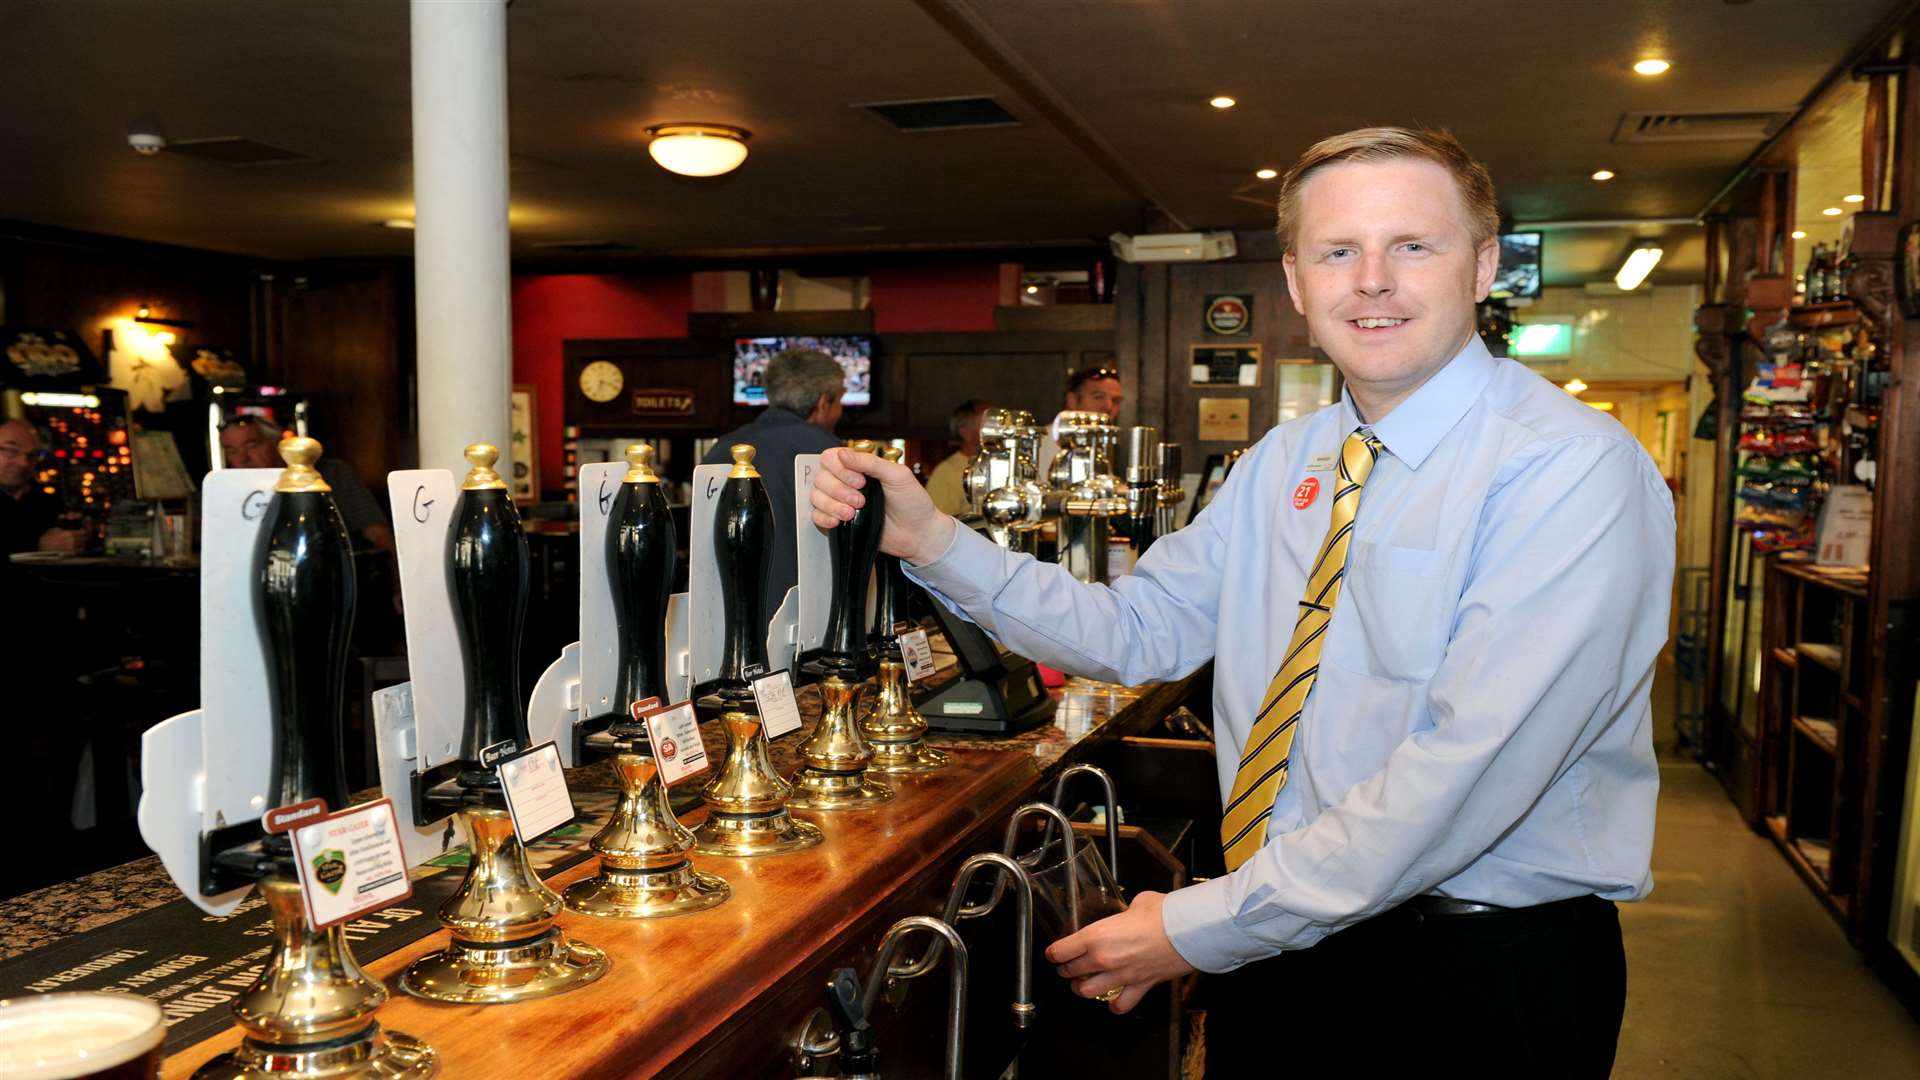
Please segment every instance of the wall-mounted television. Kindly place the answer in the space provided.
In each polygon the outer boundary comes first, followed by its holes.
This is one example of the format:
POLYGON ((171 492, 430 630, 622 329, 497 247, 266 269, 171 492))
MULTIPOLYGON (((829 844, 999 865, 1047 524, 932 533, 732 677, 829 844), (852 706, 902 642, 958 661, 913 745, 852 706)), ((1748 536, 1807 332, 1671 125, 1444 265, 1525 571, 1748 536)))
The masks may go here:
POLYGON ((733 402, 742 405, 762 405, 767 404, 763 380, 766 365, 773 356, 788 349, 804 348, 820 350, 833 357, 842 367, 845 379, 842 403, 849 408, 871 404, 873 338, 863 335, 807 336, 736 338, 734 342, 733 402))
POLYGON ((1543 234, 1537 231, 1502 233, 1499 238, 1499 268, 1489 294, 1491 299, 1536 299, 1540 297, 1543 283, 1542 249, 1543 234))

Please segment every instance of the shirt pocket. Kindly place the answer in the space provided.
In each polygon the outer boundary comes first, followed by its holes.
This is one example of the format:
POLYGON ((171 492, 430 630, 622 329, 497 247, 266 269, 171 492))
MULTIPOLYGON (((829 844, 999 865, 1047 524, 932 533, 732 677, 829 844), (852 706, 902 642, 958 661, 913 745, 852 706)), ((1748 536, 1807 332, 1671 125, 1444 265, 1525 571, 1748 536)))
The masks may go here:
POLYGON ((1445 656, 1456 606, 1445 552, 1357 540, 1352 546, 1342 592, 1338 600, 1325 654, 1328 660, 1348 670, 1397 681, 1422 681, 1430 679, 1445 656))

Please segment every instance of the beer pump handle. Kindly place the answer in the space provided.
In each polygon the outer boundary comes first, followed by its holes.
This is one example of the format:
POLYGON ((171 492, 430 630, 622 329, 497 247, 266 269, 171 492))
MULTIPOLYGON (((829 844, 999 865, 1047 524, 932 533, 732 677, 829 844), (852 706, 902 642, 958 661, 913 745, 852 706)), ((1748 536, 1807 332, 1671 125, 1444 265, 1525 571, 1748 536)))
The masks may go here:
POLYGON ((746 690, 749 674, 764 671, 767 665, 766 632, 768 613, 763 610, 765 582, 771 570, 775 528, 771 504, 759 472, 753 465, 756 449, 748 444, 734 444, 730 450, 734 464, 718 496, 714 524, 714 548, 721 593, 724 635, 718 678, 723 688, 738 693, 746 690))
POLYGON ((530 574, 527 540, 507 486, 493 467, 500 453, 491 444, 475 443, 464 450, 470 469, 462 487, 447 541, 448 579, 466 686, 458 788, 468 791, 484 789, 498 796, 498 781, 493 771, 494 757, 527 748, 529 735, 520 688, 519 659, 530 574))
MULTIPOLYGON (((910 606, 911 586, 899 557, 879 552, 875 562, 875 612, 870 634, 871 643, 889 655, 897 656, 896 626, 913 621, 910 606)), ((903 458, 899 447, 884 446, 880 456, 896 464, 903 458)))
MULTIPOLYGON (((851 519, 828 532, 831 556, 832 580, 828 622, 819 666, 863 678, 873 665, 864 626, 868 581, 874 567, 885 516, 885 501, 879 484, 870 484, 865 493, 865 500, 851 519)), ((855 440, 848 445, 854 453, 874 454, 878 445, 870 440, 855 440)))
MULTIPOLYGON (((331 810, 341 809, 349 799, 342 761, 343 681, 355 605, 355 580, 349 535, 330 494, 331 489, 314 466, 323 448, 311 438, 290 438, 279 445, 286 467, 277 481, 255 552, 255 614, 269 674, 271 770, 266 803, 271 809, 318 798, 331 810)), ((269 850, 287 858, 288 844, 283 834, 269 839, 269 850)))
POLYGON ((644 737, 644 726, 632 721, 627 711, 632 702, 651 697, 666 701, 665 617, 677 562, 677 532, 653 463, 654 449, 645 443, 633 443, 624 452, 630 466, 613 501, 605 542, 616 629, 617 647, 613 729, 620 738, 644 737))

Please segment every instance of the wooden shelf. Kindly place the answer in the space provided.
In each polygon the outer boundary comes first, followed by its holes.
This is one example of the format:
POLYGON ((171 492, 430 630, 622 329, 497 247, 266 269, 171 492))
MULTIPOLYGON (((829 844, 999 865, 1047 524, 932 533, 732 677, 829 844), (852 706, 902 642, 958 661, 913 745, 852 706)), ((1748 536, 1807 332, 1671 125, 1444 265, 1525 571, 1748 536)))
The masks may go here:
POLYGON ((1806 305, 1796 305, 1790 308, 1790 320, 1795 326, 1808 327, 1818 327, 1842 325, 1858 321, 1860 317, 1859 309, 1852 301, 1843 301, 1806 305))
POLYGON ((1764 820, 1770 834, 1796 871, 1811 885, 1816 896, 1845 923, 1850 907, 1848 897, 1835 893, 1829 884, 1830 850, 1825 842, 1788 836, 1786 819, 1779 815, 1768 815, 1764 820))
POLYGON ((1823 841, 1803 837, 1794 839, 1794 844, 1800 857, 1805 860, 1812 871, 1824 882, 1830 882, 1831 849, 1829 845, 1823 841))
POLYGON ((1817 718, 1795 716, 1792 721, 1793 727, 1830 755, 1836 753, 1838 745, 1837 726, 1833 721, 1817 718))
POLYGON ((1794 650, 1796 655, 1810 660, 1837 673, 1842 670, 1842 654, 1838 646, 1830 644, 1807 642, 1800 642, 1794 650))
POLYGON ((1772 658, 1788 666, 1796 666, 1797 658, 1796 650, 1789 647, 1776 646, 1771 649, 1772 658))

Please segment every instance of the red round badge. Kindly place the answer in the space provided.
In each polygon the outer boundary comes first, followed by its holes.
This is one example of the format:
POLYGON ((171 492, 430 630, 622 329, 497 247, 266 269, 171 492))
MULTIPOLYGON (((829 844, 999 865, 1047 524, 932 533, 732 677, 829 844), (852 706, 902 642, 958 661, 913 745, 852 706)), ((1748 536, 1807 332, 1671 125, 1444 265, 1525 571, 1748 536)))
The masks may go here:
POLYGON ((1318 478, 1310 476, 1304 479, 1296 488, 1292 497, 1293 506, 1298 510, 1304 510, 1312 504, 1317 496, 1320 485, 1318 478))
POLYGON ((670 738, 663 738, 658 749, 661 757, 665 760, 670 761, 675 759, 677 755, 677 744, 670 738))

